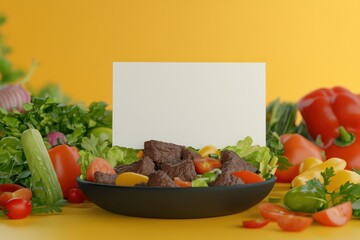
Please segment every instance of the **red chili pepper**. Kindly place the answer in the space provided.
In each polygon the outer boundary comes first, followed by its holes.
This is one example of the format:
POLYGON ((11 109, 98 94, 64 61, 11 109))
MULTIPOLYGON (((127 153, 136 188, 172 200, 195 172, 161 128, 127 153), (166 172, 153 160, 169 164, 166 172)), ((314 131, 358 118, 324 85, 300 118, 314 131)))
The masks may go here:
POLYGON ((64 198, 67 198, 69 190, 73 188, 77 188, 78 186, 76 178, 81 174, 80 166, 77 162, 79 155, 77 148, 71 147, 65 144, 56 146, 48 151, 53 165, 63 192, 64 198))
POLYGON ((338 157, 347 161, 347 169, 355 168, 360 169, 360 100, 359 96, 342 87, 335 87, 331 89, 321 88, 316 90, 303 97, 298 103, 298 108, 302 115, 303 119, 306 124, 309 134, 315 139, 320 137, 324 146, 325 152, 327 158, 338 157))
POLYGON ((285 134, 279 137, 283 145, 284 151, 283 155, 287 158, 292 165, 285 170, 278 169, 275 173, 278 182, 289 183, 299 174, 299 169, 301 162, 307 158, 312 157, 320 159, 323 159, 322 149, 301 135, 297 134, 285 134))

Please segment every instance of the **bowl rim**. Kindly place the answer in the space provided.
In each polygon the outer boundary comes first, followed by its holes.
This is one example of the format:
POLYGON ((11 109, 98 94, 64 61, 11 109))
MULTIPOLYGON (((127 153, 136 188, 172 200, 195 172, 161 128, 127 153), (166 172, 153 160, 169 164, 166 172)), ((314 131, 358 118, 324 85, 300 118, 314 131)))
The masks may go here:
POLYGON ((245 188, 249 188, 271 184, 273 183, 275 185, 276 181, 276 177, 274 174, 272 177, 262 182, 243 184, 239 184, 228 186, 221 186, 199 187, 162 187, 134 186, 119 186, 94 182, 89 181, 82 179, 79 177, 77 177, 77 182, 83 184, 107 188, 114 188, 126 190, 143 190, 147 191, 152 190, 176 191, 190 191, 207 190, 211 191, 215 190, 234 189, 245 188))

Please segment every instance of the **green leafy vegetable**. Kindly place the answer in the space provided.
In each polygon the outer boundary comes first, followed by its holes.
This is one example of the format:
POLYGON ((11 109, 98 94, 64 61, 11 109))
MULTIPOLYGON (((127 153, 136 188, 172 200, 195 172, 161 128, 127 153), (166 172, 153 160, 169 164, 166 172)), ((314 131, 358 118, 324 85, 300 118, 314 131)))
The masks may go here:
POLYGON ((80 177, 85 180, 86 176, 86 172, 91 161, 95 159, 96 157, 100 157, 106 160, 114 167, 120 164, 130 164, 138 160, 137 154, 137 150, 130 148, 121 147, 117 146, 108 147, 108 141, 102 141, 98 138, 91 134, 90 138, 84 137, 82 140, 81 146, 83 150, 79 151, 80 157, 78 161, 81 166, 81 171, 82 173, 80 177))
POLYGON ((233 151, 239 155, 243 159, 250 163, 254 166, 259 169, 261 175, 264 179, 268 179, 272 177, 276 170, 277 166, 278 157, 274 155, 274 154, 267 146, 252 145, 253 141, 252 141, 251 137, 246 137, 245 139, 238 141, 235 146, 228 146, 223 149, 225 149, 233 151))

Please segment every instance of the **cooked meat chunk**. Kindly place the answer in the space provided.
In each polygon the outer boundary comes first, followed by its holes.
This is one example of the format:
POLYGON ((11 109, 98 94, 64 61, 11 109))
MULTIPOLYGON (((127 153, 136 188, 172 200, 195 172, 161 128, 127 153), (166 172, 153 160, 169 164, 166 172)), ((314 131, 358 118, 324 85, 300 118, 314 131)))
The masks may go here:
POLYGON ((244 182, 239 178, 235 176, 229 172, 225 172, 225 173, 220 174, 217 178, 213 184, 213 186, 228 186, 240 184, 244 184, 244 182))
POLYGON ((119 174, 123 172, 135 172, 140 174, 147 175, 147 176, 152 173, 155 172, 155 165, 153 161, 149 157, 145 156, 145 157, 131 164, 127 165, 118 165, 115 169, 116 173, 119 174))
POLYGON ((151 141, 146 141, 144 144, 144 156, 146 156, 153 160, 157 168, 161 168, 162 163, 176 163, 182 160, 181 156, 182 150, 182 149, 186 147, 178 145, 175 144, 162 142, 154 140, 149 140, 151 141))
POLYGON ((98 171, 94 173, 95 181, 98 183, 106 184, 110 184, 114 185, 115 183, 115 181, 118 175, 116 174, 111 174, 99 172, 98 171))
POLYGON ((235 152, 229 150, 225 150, 221 152, 221 156, 220 160, 222 161, 222 167, 221 169, 223 173, 227 173, 228 172, 232 173, 237 171, 246 170, 254 172, 258 172, 258 169, 256 168, 251 164, 240 158, 235 152))
POLYGON ((178 187, 178 185, 163 171, 159 170, 149 175, 149 180, 147 184, 147 186, 164 187, 178 187))
POLYGON ((186 160, 193 160, 201 158, 201 156, 196 152, 189 149, 185 147, 182 150, 181 155, 181 159, 186 160))
POLYGON ((162 169, 169 177, 173 179, 176 177, 178 177, 185 181, 192 181, 197 175, 193 161, 194 160, 184 160, 180 162, 173 164, 164 164, 162 165, 162 169))

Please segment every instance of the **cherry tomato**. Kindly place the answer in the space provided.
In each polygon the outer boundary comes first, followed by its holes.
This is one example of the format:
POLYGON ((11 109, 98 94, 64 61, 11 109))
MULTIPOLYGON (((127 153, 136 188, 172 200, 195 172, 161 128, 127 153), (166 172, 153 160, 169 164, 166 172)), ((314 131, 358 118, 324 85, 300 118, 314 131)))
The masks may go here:
POLYGON ((192 183, 190 182, 184 181, 179 178, 180 177, 175 177, 174 180, 176 184, 180 187, 192 187, 192 183))
POLYGON ((216 168, 220 168, 221 166, 221 161, 216 159, 208 158, 202 158, 194 160, 194 163, 196 172, 201 174, 204 173, 208 172, 216 168))
POLYGON ((285 231, 290 231, 294 232, 301 231, 308 227, 312 224, 313 220, 313 218, 300 216, 290 215, 285 215, 278 218, 277 222, 280 228, 285 231))
POLYGON ((296 213, 289 210, 277 204, 271 203, 261 203, 258 208, 260 212, 260 213, 265 219, 269 219, 271 221, 277 221, 281 216, 288 215, 296 215, 296 213))
POLYGON ((86 180, 91 181, 95 181, 95 177, 94 176, 95 172, 99 171, 99 172, 111 174, 115 174, 115 170, 112 167, 109 162, 102 158, 95 158, 90 164, 87 170, 86 175, 86 180))
POLYGON ((48 151, 58 179, 65 199, 68 193, 71 188, 77 188, 78 186, 76 178, 81 175, 80 165, 77 162, 78 158, 80 157, 77 148, 69 146, 65 144, 61 144, 53 148, 48 151))
POLYGON ((245 184, 254 183, 262 182, 265 180, 262 177, 255 173, 250 171, 244 170, 242 171, 238 171, 233 173, 233 175, 242 179, 242 180, 245 184))
POLYGON ((13 198, 15 199, 12 199, 6 204, 5 209, 6 215, 11 219, 21 219, 25 218, 30 215, 32 208, 30 201, 18 198, 13 198))
POLYGON ((85 201, 86 200, 86 196, 84 195, 80 189, 76 188, 73 188, 69 190, 68 195, 68 201, 71 203, 81 203, 85 201))
POLYGON ((313 218, 318 222, 323 225, 328 226, 341 226, 345 224, 351 219, 352 215, 352 206, 351 202, 346 202, 339 205, 320 211, 314 214, 313 213, 313 218))
POLYGON ((243 227, 248 228, 261 228, 267 225, 270 221, 269 219, 256 219, 254 220, 249 220, 243 221, 243 227))

